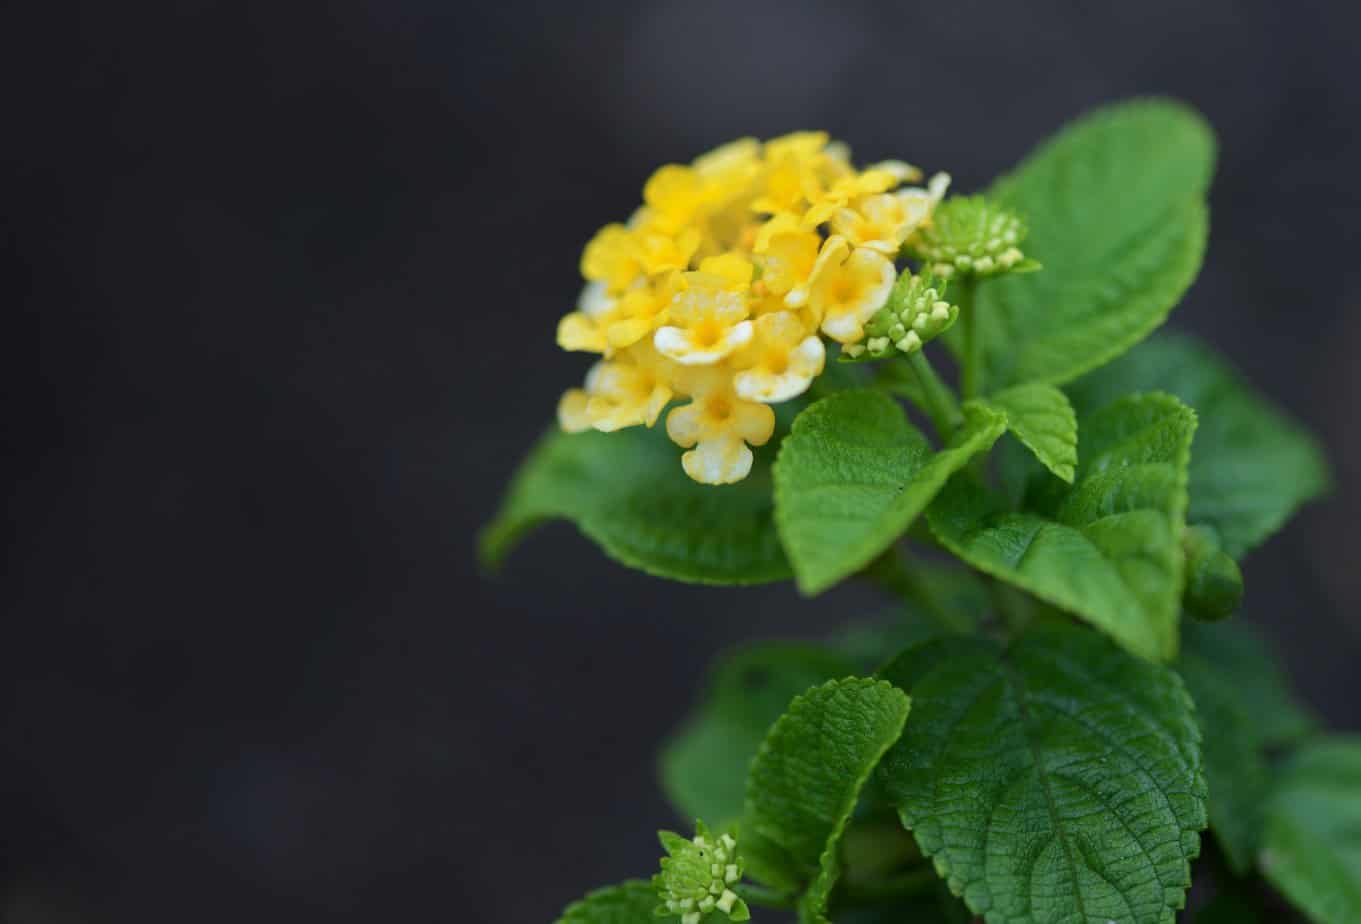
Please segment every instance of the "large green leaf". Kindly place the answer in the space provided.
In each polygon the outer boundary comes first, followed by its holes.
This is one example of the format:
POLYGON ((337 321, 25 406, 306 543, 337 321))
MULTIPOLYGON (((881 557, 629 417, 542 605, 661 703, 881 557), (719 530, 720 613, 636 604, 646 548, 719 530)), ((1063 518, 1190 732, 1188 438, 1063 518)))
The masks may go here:
POLYGON ((1263 808, 1271 784, 1265 749, 1297 740, 1312 728, 1311 719, 1288 690, 1282 672, 1260 640, 1242 625, 1189 623, 1184 628, 1182 650, 1177 667, 1193 697, 1204 734, 1205 773, 1209 787, 1209 820, 1231 866, 1240 876, 1249 870, 1260 841, 1263 808))
POLYGON ((619 884, 594 891, 565 909, 555 924, 637 924, 653 919, 653 909, 658 905, 657 893, 648 881, 630 880, 619 884))
POLYGON ((1274 533, 1297 507, 1322 493, 1329 484, 1328 466, 1312 437, 1258 395, 1215 353, 1189 336, 1162 334, 1135 348, 1120 359, 1071 385, 1068 390, 1080 414, 1095 410, 1130 391, 1154 388, 1172 393, 1198 411, 1201 423, 1195 439, 1191 464, 1189 522, 1214 527, 1226 552, 1238 558, 1274 533))
POLYGON ((1338 737, 1315 742, 1299 752, 1284 770, 1275 794, 1268 805, 1265 832, 1259 864, 1267 879, 1317 924, 1361 924, 1361 737, 1338 737))
POLYGON ((913 710, 900 741, 886 755, 878 772, 921 848, 957 895, 991 924, 1074 924, 1113 920, 1128 924, 1165 924, 1182 905, 1206 816, 1199 732, 1190 698, 1173 670, 1130 656, 1096 633, 1075 626, 1058 624, 1030 631, 1006 648, 980 639, 944 639, 907 651, 880 674, 912 695, 913 710))
POLYGON ((699 710, 665 746, 660 762, 661 778, 666 794, 684 819, 704 818, 722 827, 742 814, 749 766, 767 733, 795 696, 827 680, 855 673, 854 660, 835 651, 797 643, 763 643, 729 653, 714 666, 699 710))
POLYGON ((864 783, 885 751, 897 740, 909 712, 909 697, 886 682, 871 679, 850 678, 821 685, 796 698, 765 739, 751 768, 740 841, 750 874, 779 888, 808 887, 801 903, 801 918, 822 921, 828 898, 839 874, 838 844, 864 783))
POLYGON ((1031 452, 1040 463, 1057 477, 1070 483, 1074 480, 1078 458, 1078 428, 1076 414, 1064 393, 1054 386, 1042 384, 1025 384, 1002 390, 987 397, 985 403, 1006 415, 1008 428, 1031 452))
POLYGON ((799 415, 781 449, 775 467, 776 522, 800 589, 807 594, 819 593, 870 563, 904 533, 950 477, 976 454, 988 450, 1005 429, 1005 416, 980 405, 965 406, 965 424, 947 447, 936 453, 894 400, 878 390, 842 392, 819 401, 799 415))
POLYGON ((791 573, 775 532, 768 448, 759 453, 750 477, 734 485, 718 487, 696 484, 682 472, 678 450, 659 429, 632 428, 613 433, 547 434, 516 474, 500 513, 481 535, 480 550, 484 562, 495 567, 530 528, 549 518, 569 518, 615 560, 658 576, 697 583, 746 584, 787 579, 791 573))
POLYGON ((1070 487, 1050 478, 1047 493, 1032 498, 1035 510, 1014 513, 967 476, 954 478, 927 514, 932 530, 949 550, 973 566, 1092 622, 1133 652, 1155 660, 1175 657, 1184 565, 1181 547, 1186 501, 1186 468, 1196 420, 1194 412, 1169 396, 1152 394, 1126 398, 1081 421, 1084 449, 1076 483, 1070 487))
POLYGON ((1166 100, 1139 100, 1100 109, 1066 127, 994 186, 991 196, 1024 216, 1031 229, 1024 251, 1044 265, 1044 271, 983 281, 974 303, 982 339, 986 388, 993 389, 1029 381, 1063 384, 1121 354, 1161 324, 1198 273, 1209 226, 1204 198, 1213 171, 1214 139, 1204 120, 1186 106, 1166 100))

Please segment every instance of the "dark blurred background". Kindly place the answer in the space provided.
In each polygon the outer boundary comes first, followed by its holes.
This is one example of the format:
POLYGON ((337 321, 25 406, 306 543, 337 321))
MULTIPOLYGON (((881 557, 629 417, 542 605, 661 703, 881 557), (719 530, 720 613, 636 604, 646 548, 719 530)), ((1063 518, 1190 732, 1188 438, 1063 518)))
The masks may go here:
POLYGON ((1361 729, 1361 576, 1353 528, 1361 513, 1361 366, 1359 7, 1231 0, 1124 4, 865 4, 777 0, 589 3, 289 2, 13 4, 3 13, 0 236, 7 318, 8 545, 1 652, 0 921, 29 922, 407 920, 545 923, 586 888, 652 871, 655 828, 673 823, 653 781, 654 749, 685 712, 708 657, 736 639, 820 632, 877 604, 857 588, 803 601, 787 586, 732 591, 661 583, 613 565, 565 524, 544 528, 493 582, 478 576, 472 546, 509 474, 587 363, 554 347, 554 323, 576 297, 578 251, 596 227, 629 214, 651 169, 739 136, 819 126, 850 142, 862 162, 893 156, 953 172, 959 190, 977 189, 1067 119, 1098 103, 1144 92, 1180 95, 1206 112, 1222 141, 1209 259, 1173 325, 1207 335, 1252 381, 1321 434, 1338 472, 1333 505, 1312 507, 1247 562, 1247 618, 1280 644, 1307 699, 1341 728, 1361 729))

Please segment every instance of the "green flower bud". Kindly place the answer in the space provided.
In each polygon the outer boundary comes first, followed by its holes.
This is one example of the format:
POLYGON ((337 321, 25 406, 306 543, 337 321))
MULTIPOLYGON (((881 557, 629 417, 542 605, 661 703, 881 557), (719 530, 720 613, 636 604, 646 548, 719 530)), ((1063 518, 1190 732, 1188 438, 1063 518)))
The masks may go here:
POLYGON ((860 343, 843 346, 842 358, 848 360, 863 360, 880 359, 900 353, 910 354, 948 329, 958 317, 959 308, 944 299, 945 285, 943 281, 937 281, 929 269, 915 276, 909 271, 902 272, 885 304, 865 325, 865 339, 860 343))
POLYGON ((697 924, 707 913, 718 910, 735 923, 751 919, 748 907, 732 888, 742 878, 742 862, 736 851, 737 841, 729 833, 714 837, 702 821, 696 821, 696 836, 690 841, 670 831, 658 831, 659 841, 669 855, 661 859, 661 871, 652 878, 661 902, 654 912, 659 917, 680 916, 682 924, 697 924))
POLYGON ((970 272, 978 276, 990 276, 1008 272, 1025 272, 1040 269, 1037 261, 1026 259, 1019 246, 1027 234, 1026 224, 1014 212, 989 202, 983 196, 952 197, 937 207, 929 224, 916 233, 908 243, 908 252, 943 278, 958 272, 970 272))

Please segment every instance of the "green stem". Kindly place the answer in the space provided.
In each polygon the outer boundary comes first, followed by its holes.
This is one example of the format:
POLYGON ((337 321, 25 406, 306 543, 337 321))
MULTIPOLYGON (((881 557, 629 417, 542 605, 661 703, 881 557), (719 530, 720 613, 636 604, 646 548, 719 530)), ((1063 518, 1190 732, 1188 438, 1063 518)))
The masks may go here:
POLYGON ((964 421, 958 401, 952 389, 937 375, 923 351, 919 349, 907 358, 922 390, 926 403, 926 409, 941 441, 946 443, 964 421))
POLYGON ((977 314, 975 307, 975 290, 976 280, 970 273, 961 278, 957 300, 960 311, 960 322, 963 327, 963 353, 961 365, 961 389, 966 399, 979 396, 983 391, 983 354, 977 314))

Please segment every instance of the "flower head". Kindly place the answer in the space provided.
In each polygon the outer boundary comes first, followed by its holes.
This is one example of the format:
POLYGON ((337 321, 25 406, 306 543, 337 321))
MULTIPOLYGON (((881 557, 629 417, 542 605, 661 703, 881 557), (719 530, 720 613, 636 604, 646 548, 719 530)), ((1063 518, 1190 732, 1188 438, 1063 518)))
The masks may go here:
POLYGON ((825 367, 824 336, 862 351, 865 327, 887 300, 897 274, 894 263, 905 243, 924 240, 949 178, 939 173, 922 188, 902 185, 921 181, 921 171, 901 161, 887 161, 859 170, 852 164, 849 149, 822 132, 795 132, 766 142, 744 137, 683 164, 666 164, 647 178, 640 206, 626 222, 605 225, 588 242, 579 265, 586 283, 575 308, 558 323, 557 340, 562 349, 598 355, 582 387, 567 390, 558 406, 559 424, 570 432, 654 425, 671 401, 689 399, 666 415, 666 432, 683 449, 682 468, 691 478, 707 484, 725 484, 745 478, 754 463, 751 448, 771 439, 775 417, 769 406, 801 396, 825 367))
POLYGON ((706 915, 715 910, 721 912, 735 923, 751 919, 748 907, 732 888, 742 877, 742 862, 736 851, 738 841, 729 834, 714 836, 701 821, 697 821, 695 838, 688 840, 670 831, 658 831, 659 841, 669 856, 661 859, 661 871, 652 878, 661 903, 655 911, 658 916, 680 915, 682 924, 697 924, 706 915))

